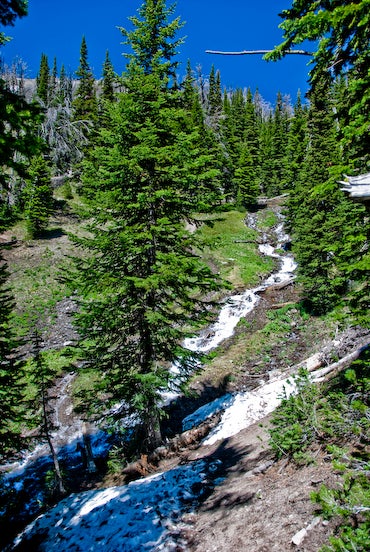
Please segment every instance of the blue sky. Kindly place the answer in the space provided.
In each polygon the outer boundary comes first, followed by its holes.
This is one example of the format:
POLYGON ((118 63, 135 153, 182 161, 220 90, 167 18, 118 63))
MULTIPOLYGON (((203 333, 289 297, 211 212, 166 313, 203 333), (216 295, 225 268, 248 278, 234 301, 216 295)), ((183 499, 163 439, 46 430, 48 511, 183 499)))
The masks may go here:
MULTIPOLYGON (((201 65, 203 74, 207 77, 212 64, 221 72, 222 85, 227 88, 248 87, 254 92, 257 88, 265 100, 274 103, 278 91, 291 96, 294 102, 298 88, 304 94, 307 90, 308 56, 290 56, 276 63, 263 61, 260 56, 219 56, 206 54, 204 50, 232 50, 269 49, 281 42, 282 32, 278 27, 281 20, 277 13, 291 6, 290 0, 182 0, 177 0, 176 14, 185 22, 181 35, 187 38, 181 47, 178 58, 181 63, 179 70, 180 79, 184 74, 188 58, 193 66, 201 65)), ((82 36, 86 37, 89 61, 96 77, 100 77, 106 50, 108 50, 116 72, 121 75, 125 67, 125 58, 121 55, 128 48, 122 45, 122 36, 116 26, 127 27, 129 23, 127 18, 135 13, 141 4, 142 0, 47 0, 29 0, 29 16, 17 21, 14 27, 8 27, 5 32, 14 39, 0 51, 6 63, 10 64, 15 57, 20 57, 28 65, 27 77, 34 77, 38 71, 41 54, 46 53, 51 66, 55 56, 59 67, 63 64, 72 75, 79 63, 79 53, 82 36)))

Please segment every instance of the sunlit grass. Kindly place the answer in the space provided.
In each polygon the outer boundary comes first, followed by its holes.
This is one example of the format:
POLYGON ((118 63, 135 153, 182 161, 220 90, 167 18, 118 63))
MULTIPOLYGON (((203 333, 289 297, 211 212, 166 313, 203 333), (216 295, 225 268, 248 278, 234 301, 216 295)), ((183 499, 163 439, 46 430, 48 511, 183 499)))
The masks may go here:
POLYGON ((203 259, 217 270, 223 278, 230 282, 235 288, 257 285, 262 277, 273 269, 273 261, 269 258, 260 256, 256 243, 258 235, 256 231, 247 227, 245 221, 246 214, 238 211, 230 211, 221 215, 211 226, 204 224, 198 232, 209 244, 202 252, 203 259))

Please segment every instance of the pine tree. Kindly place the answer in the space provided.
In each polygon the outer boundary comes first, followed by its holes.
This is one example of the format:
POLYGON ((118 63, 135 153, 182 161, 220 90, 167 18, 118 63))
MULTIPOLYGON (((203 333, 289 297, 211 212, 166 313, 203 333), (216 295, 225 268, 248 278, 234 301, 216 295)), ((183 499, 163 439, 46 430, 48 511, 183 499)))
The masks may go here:
POLYGON ((40 430, 40 437, 47 442, 53 462, 57 491, 57 493, 60 497, 66 493, 61 469, 57 453, 53 443, 52 435, 52 431, 56 429, 53 423, 53 410, 51 406, 51 398, 49 390, 52 382, 55 377, 55 372, 48 365, 44 357, 42 350, 41 338, 37 329, 33 336, 33 354, 30 380, 36 389, 35 398, 29 406, 28 413, 28 417, 33 427, 38 426, 40 430))
POLYGON ((85 37, 83 35, 80 50, 80 62, 76 73, 79 83, 73 102, 74 114, 74 119, 92 123, 96 120, 97 114, 97 101, 95 87, 95 80, 88 61, 88 51, 85 37))
POLYGON ((19 448, 21 442, 20 435, 22 415, 22 411, 20 406, 22 401, 22 387, 20 382, 22 374, 22 362, 17 357, 16 350, 19 344, 16 341, 10 326, 10 318, 15 305, 14 300, 7 285, 8 274, 7 271, 7 266, 2 257, 0 252, 0 459, 4 459, 8 454, 19 448))
POLYGON ((0 230, 12 217, 12 206, 19 204, 19 184, 18 179, 26 177, 28 161, 41 147, 41 142, 37 135, 37 125, 40 120, 40 111, 38 105, 30 104, 21 96, 12 92, 4 80, 0 78, 0 133, 1 137, 0 144, 0 230))
MULTIPOLYGON (((299 44, 306 40, 316 41, 317 46, 310 73, 311 94, 317 94, 322 81, 329 78, 335 85, 336 102, 334 106, 336 114, 336 144, 340 143, 341 171, 347 174, 369 171, 370 156, 368 124, 370 103, 369 68, 370 49, 369 44, 370 20, 368 0, 330 2, 309 0, 305 2, 294 2, 291 8, 282 12, 283 21, 280 25, 284 33, 284 41, 267 57, 271 59, 279 59, 294 45, 299 44)), ((336 257, 342 259, 341 271, 347 275, 347 283, 351 284, 352 307, 361 318, 362 322, 368 324, 369 290, 368 284, 369 256, 364 245, 369 241, 368 216, 363 208, 349 204, 349 200, 340 203, 342 222, 342 240, 332 242, 337 245, 336 257)), ((333 197, 337 199, 337 190, 338 184, 333 182, 333 197)), ((341 174, 337 173, 337 180, 341 179, 341 174)), ((327 192, 328 199, 332 191, 327 192)), ((326 182, 324 174, 322 183, 326 182)))
POLYGON ((200 106, 199 96, 195 84, 195 77, 193 76, 193 72, 191 66, 190 60, 187 61, 186 75, 182 83, 182 94, 181 98, 183 107, 189 111, 193 109, 195 98, 200 106))
POLYGON ((336 138, 336 129, 328 79, 325 75, 310 94, 310 106, 308 116, 308 147, 300 177, 292 192, 293 200, 290 204, 290 208, 293 245, 298 264, 298 278, 304 289, 306 303, 310 310, 317 313, 326 312, 335 306, 346 288, 346 278, 338 263, 338 250, 343 242, 342 237, 347 224, 342 215, 343 197, 339 189, 336 178, 340 173, 340 152, 336 138))
POLYGON ((208 108, 207 113, 210 120, 209 125, 217 131, 219 130, 220 120, 222 108, 222 102, 221 81, 220 72, 215 70, 214 65, 212 65, 210 74, 209 79, 208 102, 208 108))
POLYGON ((36 87, 37 95, 39 99, 45 107, 47 107, 50 94, 50 69, 47 56, 42 53, 41 58, 39 72, 36 79, 36 87))
POLYGON ((297 99, 294 107, 293 116, 290 121, 289 126, 289 130, 287 138, 286 155, 286 164, 284 189, 288 190, 292 188, 302 169, 302 165, 305 157, 307 146, 307 114, 308 108, 302 104, 300 92, 298 92, 297 99))
POLYGON ((54 57, 53 65, 50 77, 49 94, 49 98, 51 105, 57 105, 57 101, 58 79, 57 59, 55 58, 54 57))
POLYGON ((348 84, 346 96, 347 107, 342 113, 346 124, 341 128, 342 148, 351 152, 352 163, 354 167, 362 171, 367 170, 370 157, 368 134, 368 123, 370 103, 369 45, 370 23, 369 0, 358 0, 351 2, 340 0, 335 2, 308 0, 304 2, 294 2, 291 8, 283 11, 281 15, 283 21, 280 26, 284 31, 283 42, 266 58, 279 59, 294 45, 299 44, 306 40, 315 41, 317 46, 310 74, 310 83, 314 86, 327 71, 333 80, 339 76, 346 77, 348 84))
POLYGON ((53 196, 51 184, 51 177, 50 170, 44 158, 40 155, 33 158, 29 170, 29 175, 24 192, 25 206, 25 211, 28 233, 31 238, 38 238, 47 226, 49 217, 51 213, 53 200, 53 196))
POLYGON ((259 188, 255 163, 247 143, 244 143, 241 148, 241 152, 237 167, 236 166, 234 177, 234 184, 236 187, 236 199, 237 205, 242 206, 249 209, 256 205, 256 201, 259 194, 259 188))
POLYGON ((145 428, 145 444, 155 445, 160 438, 159 423, 159 391, 166 388, 170 376, 169 365, 193 355, 180 346, 183 337, 193 332, 209 313, 200 295, 220 287, 217 279, 195 254, 196 237, 185 229, 184 220, 191 218, 193 211, 206 208, 219 192, 209 188, 210 178, 218 176, 218 171, 207 168, 208 158, 195 147, 199 139, 196 129, 190 127, 190 114, 179 106, 180 92, 172 88, 176 63, 173 58, 179 43, 175 38, 181 25, 178 17, 170 22, 174 7, 167 9, 164 0, 146 0, 139 9, 138 16, 132 17, 133 30, 121 29, 126 41, 133 49, 124 79, 125 92, 107 110, 111 122, 100 132, 105 145, 95 148, 90 159, 86 161, 82 180, 93 207, 90 237, 75 240, 90 253, 77 261, 78 272, 73 281, 82 296, 81 311, 77 318, 78 327, 82 340, 80 344, 86 362, 85 367, 99 371, 101 395, 94 390, 90 399, 99 411, 107 410, 110 404, 122 403, 139 413, 145 428))
POLYGON ((269 196, 271 192, 270 183, 270 178, 273 173, 274 164, 273 153, 273 140, 274 126, 273 115, 270 110, 267 116, 263 117, 260 124, 260 176, 260 185, 261 193, 269 196))
POLYGON ((106 55, 103 67, 102 92, 102 96, 103 100, 112 101, 114 100, 114 88, 116 77, 112 63, 109 56, 109 52, 106 50, 106 55))
POLYGON ((272 127, 272 133, 270 171, 266 185, 267 195, 271 197, 281 194, 284 191, 283 186, 285 181, 286 163, 286 153, 288 130, 289 126, 288 121, 289 117, 288 112, 288 108, 282 97, 281 93, 278 92, 273 116, 272 127))

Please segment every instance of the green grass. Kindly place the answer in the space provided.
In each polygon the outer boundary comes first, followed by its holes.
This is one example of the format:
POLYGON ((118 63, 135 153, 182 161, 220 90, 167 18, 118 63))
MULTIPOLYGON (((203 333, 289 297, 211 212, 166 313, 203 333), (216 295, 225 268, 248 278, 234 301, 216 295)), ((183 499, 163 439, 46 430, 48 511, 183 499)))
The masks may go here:
POLYGON ((278 224, 279 221, 277 216, 275 212, 269 209, 263 209, 258 212, 257 216, 258 224, 261 230, 269 229, 273 227, 278 224))
POLYGON ((198 232, 209 244, 202 252, 202 256, 205 262, 214 266, 221 276, 232 284, 234 288, 252 286, 258 284, 261 278, 273 269, 273 262, 270 258, 262 257, 259 253, 256 244, 257 232, 249 228, 245 224, 245 214, 238 211, 231 211, 221 215, 211 226, 204 224, 198 232))
POLYGON ((12 236, 17 239, 18 244, 3 256, 7 259, 9 278, 8 283, 13 294, 16 304, 11 321, 15 334, 19 337, 27 336, 36 326, 42 331, 52 324, 55 316, 55 305, 70 293, 66 286, 60 281, 61 267, 67 263, 67 255, 72 253, 73 246, 65 233, 71 229, 71 225, 61 227, 59 220, 53 220, 43 238, 36 240, 27 239, 24 221, 18 222, 10 231, 12 236))

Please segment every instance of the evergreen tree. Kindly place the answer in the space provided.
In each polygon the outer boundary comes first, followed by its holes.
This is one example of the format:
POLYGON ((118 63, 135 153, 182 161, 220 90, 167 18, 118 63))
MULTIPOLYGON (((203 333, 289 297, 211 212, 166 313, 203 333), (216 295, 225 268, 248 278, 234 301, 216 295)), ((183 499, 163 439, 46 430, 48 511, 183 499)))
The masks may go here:
POLYGON ((50 77, 49 94, 49 99, 51 104, 53 105, 57 105, 56 103, 57 97, 58 77, 57 60, 58 59, 54 58, 53 65, 50 77))
POLYGON ((10 90, 6 82, 0 78, 0 205, 0 230, 12 215, 13 207, 19 203, 19 179, 26 177, 28 160, 41 149, 41 142, 37 135, 37 125, 40 120, 40 112, 38 106, 28 103, 24 98, 10 90))
POLYGON ((354 167, 363 171, 368 169, 370 158, 368 121, 370 106, 370 83, 369 64, 370 50, 369 46, 370 22, 369 0, 358 0, 351 2, 340 0, 333 2, 310 0, 304 2, 293 2, 292 7, 280 13, 283 20, 280 26, 284 32, 284 41, 266 58, 279 59, 293 46, 301 43, 306 40, 317 41, 317 47, 310 74, 310 81, 314 85, 321 80, 321 75, 327 73, 335 80, 339 75, 346 76, 348 84, 346 99, 347 106, 343 112, 345 124, 341 131, 343 149, 351 151, 351 162, 354 167))
POLYGON ((4 459, 9 454, 19 447, 21 442, 20 435, 20 422, 22 419, 22 412, 20 408, 22 397, 22 387, 20 383, 22 372, 22 364, 20 360, 16 355, 16 351, 18 344, 15 339, 10 326, 10 317, 14 307, 14 300, 7 285, 7 266, 2 257, 0 252, 0 459, 4 459))
POLYGON ((133 30, 120 29, 133 50, 124 79, 125 92, 106 110, 111 122, 100 133, 105 145, 96 147, 85 164, 83 183, 92 203, 94 220, 90 228, 90 237, 75 240, 90 253, 76 261, 78 270, 76 282, 82 298, 81 311, 77 318, 86 368, 99 370, 99 385, 104 394, 93 391, 90 399, 99 411, 106 411, 110 404, 122 403, 139 413, 145 428, 145 444, 156 444, 160 438, 159 425, 159 390, 166 388, 170 375, 169 366, 175 361, 191 360, 193 354, 180 346, 183 337, 192 333, 209 312, 199 295, 220 287, 217 279, 195 254, 196 237, 185 229, 184 220, 190 218, 193 211, 203 210, 218 197, 217 190, 209 189, 210 177, 218 177, 218 171, 208 169, 208 157, 197 150, 198 130, 190 127, 190 114, 179 106, 180 92, 172 88, 176 65, 173 58, 179 43, 175 38, 181 25, 178 17, 170 22, 174 7, 166 8, 164 0, 146 0, 139 9, 138 16, 132 17, 133 30))
POLYGON ((102 97, 104 100, 113 101, 114 99, 114 87, 116 78, 113 66, 109 56, 109 52, 107 50, 105 60, 103 66, 102 93, 102 97))
POLYGON ((220 125, 220 121, 222 110, 222 102, 221 81, 220 72, 215 70, 214 65, 212 65, 209 80, 208 100, 207 113, 209 120, 209 126, 217 132, 219 132, 220 125))
POLYGON ((53 199, 50 170, 44 158, 40 155, 32 159, 29 170, 29 177, 26 182, 26 186, 24 191, 25 205, 25 211, 28 233, 31 238, 37 238, 46 229, 52 208, 53 199))
POLYGON ((346 279, 344 273, 339 269, 338 254, 346 222, 341 215, 343 199, 336 180, 340 169, 340 152, 336 138, 336 129, 328 79, 325 75, 310 93, 310 106, 308 116, 308 148, 299 180, 292 191, 293 200, 290 204, 292 235, 294 250, 298 264, 298 278, 304 289, 306 303, 311 311, 318 313, 326 312, 335 306, 346 288, 346 279))
POLYGON ((41 58, 39 72, 36 79, 36 87, 37 95, 45 107, 47 107, 50 94, 50 70, 47 56, 42 53, 41 58))
POLYGON ((259 188, 258 184, 255 164, 251 153, 248 144, 244 143, 242 147, 239 161, 235 170, 234 181, 236 188, 236 201, 238 205, 249 209, 255 206, 257 198, 259 194, 259 188))
POLYGON ((278 93, 273 116, 272 127, 271 155, 270 164, 270 173, 266 185, 267 195, 271 197, 281 194, 283 191, 283 186, 285 181, 286 163, 286 153, 288 130, 288 111, 286 103, 284 103, 281 93, 278 93))
MULTIPOLYGON (((294 2, 291 8, 282 12, 283 21, 280 25, 284 32, 284 41, 267 57, 271 59, 279 59, 294 45, 299 44, 306 40, 316 41, 317 46, 310 74, 311 89, 316 93, 323 79, 330 78, 336 85, 336 140, 341 143, 342 172, 349 174, 368 171, 370 162, 369 133, 370 82, 369 63, 370 50, 369 45, 370 23, 369 0, 350 2, 343 0, 332 2, 310 0, 306 2, 294 2)), ((368 324, 368 308, 369 304, 368 281, 369 257, 364 244, 368 243, 368 217, 365 210, 350 204, 348 199, 341 206, 344 212, 350 209, 351 215, 347 214, 347 225, 343 224, 342 242, 337 252, 338 257, 343 253, 342 269, 347 276, 347 283, 352 282, 352 305, 363 322, 368 324)), ((337 180, 342 177, 338 173, 337 180)), ((337 189, 333 193, 336 198, 337 189)))
MULTIPOLYGON (((190 60, 187 61, 186 75, 182 84, 182 94, 181 98, 182 100, 182 104, 187 111, 192 111, 196 100, 199 105, 201 110, 200 100, 199 102, 199 95, 196 89, 195 82, 195 78, 192 71, 190 60)), ((198 108, 195 109, 199 112, 198 108)))
POLYGON ((61 66, 59 81, 59 85, 57 89, 58 99, 58 103, 64 105, 71 106, 72 102, 72 88, 73 86, 71 78, 67 76, 64 65, 61 66))
POLYGON ((47 442, 53 462, 56 483, 57 493, 60 497, 66 493, 64 485, 62 473, 57 453, 54 446, 52 436, 52 431, 56 429, 53 423, 53 410, 51 406, 51 398, 49 390, 53 380, 55 379, 55 371, 49 368, 42 351, 41 339, 38 331, 36 330, 33 337, 33 347, 32 370, 30 379, 36 390, 35 397, 29 406, 28 415, 32 426, 40 429, 40 437, 47 442))
MULTIPOLYGON (((290 121, 286 149, 286 158, 285 165, 286 165, 283 188, 289 190, 293 188, 301 172, 303 163, 306 153, 308 136, 307 133, 307 115, 308 107, 302 105, 301 96, 299 92, 297 98, 294 108, 293 116, 290 121)), ((294 200, 293 193, 290 199, 294 200)))
POLYGON ((267 195, 271 194, 270 178, 273 173, 274 166, 273 149, 273 142, 274 124, 272 111, 270 111, 267 116, 263 117, 260 124, 260 176, 260 185, 261 193, 267 195))
POLYGON ((80 62, 76 73, 79 83, 73 102, 74 114, 74 119, 92 123, 96 120, 97 114, 97 101, 95 87, 95 80, 88 61, 88 51, 85 37, 83 35, 80 50, 80 62))

